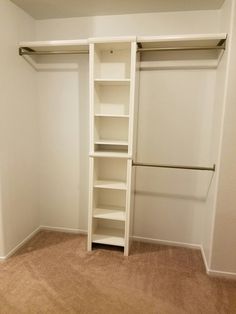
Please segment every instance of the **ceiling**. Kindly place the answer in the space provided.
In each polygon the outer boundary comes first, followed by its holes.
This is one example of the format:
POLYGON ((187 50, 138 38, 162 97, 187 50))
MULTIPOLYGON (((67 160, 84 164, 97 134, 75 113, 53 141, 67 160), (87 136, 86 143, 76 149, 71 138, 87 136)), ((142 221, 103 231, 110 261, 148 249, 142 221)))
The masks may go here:
POLYGON ((114 15, 136 13, 161 12, 172 11, 210 10, 219 9, 225 0, 10 0, 36 19, 62 18, 104 15, 114 15))

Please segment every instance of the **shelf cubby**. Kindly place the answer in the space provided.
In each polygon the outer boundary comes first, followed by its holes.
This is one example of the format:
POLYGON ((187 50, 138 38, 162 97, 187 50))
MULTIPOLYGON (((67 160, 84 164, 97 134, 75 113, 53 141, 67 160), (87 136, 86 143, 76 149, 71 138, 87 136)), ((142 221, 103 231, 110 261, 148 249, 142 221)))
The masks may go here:
POLYGON ((125 209, 121 207, 111 206, 108 207, 104 206, 100 206, 96 208, 95 208, 93 213, 93 217, 95 218, 104 219, 109 219, 114 220, 125 221, 125 209))
POLYGON ((129 43, 102 43, 100 44, 96 44, 94 51, 94 77, 97 79, 108 79, 106 78, 115 79, 130 79, 130 70, 131 48, 130 50, 131 44, 129 43))
POLYGON ((121 181, 126 181, 127 173, 127 163, 126 159, 108 158, 95 158, 94 163, 94 180, 100 180, 121 181))
POLYGON ((104 244, 119 246, 124 246, 125 244, 125 228, 124 223, 123 221, 109 220, 99 219, 93 218, 93 230, 92 241, 93 243, 104 244))
POLYGON ((93 208, 110 208, 114 209, 114 207, 125 210, 126 202, 126 192, 121 190, 111 190, 109 191, 105 189, 96 189, 94 192, 94 199, 93 208))
POLYGON ((129 115, 129 111, 130 91, 129 86, 125 85, 105 85, 97 84, 96 82, 94 91, 95 105, 95 115, 114 115, 120 116, 124 115, 127 116, 129 115))
POLYGON ((129 122, 127 118, 121 119, 123 118, 110 117, 109 119, 102 117, 95 117, 94 128, 94 151, 123 151, 128 152, 128 128, 129 122))

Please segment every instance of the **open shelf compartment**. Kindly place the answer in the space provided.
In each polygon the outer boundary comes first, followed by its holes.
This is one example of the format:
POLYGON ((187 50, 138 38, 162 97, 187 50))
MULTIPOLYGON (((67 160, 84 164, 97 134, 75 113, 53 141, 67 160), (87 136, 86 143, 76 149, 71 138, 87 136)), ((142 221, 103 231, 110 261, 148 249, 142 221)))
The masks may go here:
POLYGON ((124 115, 128 116, 129 114, 130 91, 130 89, 129 85, 107 85, 95 84, 94 94, 95 110, 95 114, 114 115, 124 115))
POLYGON ((125 42, 123 43, 119 42, 113 43, 95 43, 94 60, 94 79, 129 79, 130 77, 131 51, 131 42, 125 42))
POLYGON ((124 192, 127 188, 126 179, 127 181, 127 160, 118 158, 95 158, 94 163, 94 188, 101 189, 124 190, 124 192))
POLYGON ((94 126, 94 137, 95 151, 119 151, 128 152, 128 134, 129 120, 125 118, 123 119, 114 117, 110 117, 108 120, 106 117, 95 117, 94 126))
POLYGON ((126 201, 126 192, 121 190, 108 190, 110 191, 103 189, 95 189, 94 193, 93 206, 93 217, 95 218, 112 220, 125 221, 126 201))
POLYGON ((111 245, 124 247, 125 242, 124 239, 125 230, 125 226, 124 222, 120 221, 114 221, 112 220, 108 221, 106 220, 93 218, 93 227, 92 242, 94 243, 111 245))

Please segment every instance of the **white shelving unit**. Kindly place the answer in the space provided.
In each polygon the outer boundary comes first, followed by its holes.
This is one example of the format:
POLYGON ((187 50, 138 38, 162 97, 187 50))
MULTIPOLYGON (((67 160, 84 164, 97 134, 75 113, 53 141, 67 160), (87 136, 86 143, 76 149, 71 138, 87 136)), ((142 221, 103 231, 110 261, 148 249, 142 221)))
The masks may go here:
POLYGON ((134 97, 136 54, 136 38, 122 38, 118 41, 111 39, 99 39, 91 40, 90 47, 90 142, 90 173, 89 208, 88 250, 91 250, 93 243, 97 243, 124 247, 124 254, 128 256, 129 248, 129 243, 131 183, 133 141, 134 97))

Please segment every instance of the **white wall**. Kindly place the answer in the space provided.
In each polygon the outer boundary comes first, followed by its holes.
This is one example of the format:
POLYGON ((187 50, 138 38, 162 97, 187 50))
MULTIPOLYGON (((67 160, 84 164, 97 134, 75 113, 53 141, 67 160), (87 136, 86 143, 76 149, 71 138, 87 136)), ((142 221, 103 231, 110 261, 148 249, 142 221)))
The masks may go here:
MULTIPOLYGON (((215 97, 214 109, 212 113, 213 125, 212 129, 211 142, 211 148, 212 162, 216 164, 216 171, 214 174, 208 196, 205 214, 204 217, 203 239, 202 243, 205 256, 208 268, 211 268, 211 262, 213 239, 213 234, 214 230, 216 202, 220 168, 221 143, 224 124, 224 116, 225 98, 227 85, 228 81, 227 78, 228 74, 227 72, 229 55, 230 53, 230 41, 228 36, 227 44, 227 48, 223 55, 221 61, 217 70, 216 78, 215 97)), ((231 8, 232 0, 226 0, 221 10, 220 15, 220 32, 230 33, 231 12, 231 8)))
POLYGON ((93 37, 104 36, 149 35, 181 34, 190 33, 214 33, 218 31, 219 23, 219 18, 220 12, 216 10, 209 10, 205 11, 181 12, 150 13, 144 14, 134 14, 107 16, 101 16, 77 18, 58 19, 42 20, 36 21, 36 36, 37 40, 64 39, 73 39, 93 37))
POLYGON ((0 91, 0 189, 0 228, 5 229, 0 231, 0 256, 4 256, 34 230, 39 224, 38 216, 37 195, 37 126, 35 96, 35 71, 18 55, 17 46, 18 41, 23 40, 31 40, 34 36, 34 20, 17 7, 7 0, 0 0, 0 91))
MULTIPOLYGON (((212 122, 212 114, 214 106, 214 94, 216 69, 199 69, 195 70, 189 69, 182 70, 178 69, 168 70, 142 71, 140 77, 140 97, 138 131, 138 147, 137 160, 143 162, 177 165, 198 166, 209 166, 213 165, 210 152, 212 122)), ((138 168, 136 176, 135 221, 135 235, 151 238, 196 244, 200 244, 202 240, 202 231, 204 214, 206 210, 206 203, 211 182, 212 172, 166 169, 138 168)))
POLYGON ((211 267, 213 270, 236 273, 236 227, 236 202, 235 198, 236 186, 236 173, 235 160, 236 152, 235 148, 236 128, 235 124, 236 114, 236 95, 235 91, 236 73, 236 63, 235 59, 236 49, 236 29, 235 20, 236 12, 235 1, 233 1, 233 8, 230 7, 230 0, 226 3, 229 7, 227 11, 235 17, 231 21, 231 27, 229 37, 229 45, 230 53, 229 58, 227 83, 225 105, 225 109, 223 125, 223 134, 221 146, 221 152, 219 181, 215 217, 215 222, 212 247, 211 267))
MULTIPOLYGON (((64 71, 50 70, 50 61, 47 70, 38 73, 39 110, 41 135, 40 148, 41 153, 40 180, 40 203, 42 224, 57 227, 87 229, 88 150, 88 64, 84 57, 78 57, 77 61, 71 59, 71 64, 75 64, 76 69, 69 71, 66 65, 64 71)), ((212 165, 212 160, 209 150, 212 130, 212 116, 214 100, 215 69, 189 70, 142 71, 141 75, 138 156, 139 161, 200 165, 212 165), (162 121, 168 121, 167 125, 162 121)), ((204 213, 206 209, 206 201, 211 179, 211 173, 188 172, 173 170, 155 170, 141 169, 137 172, 134 231, 136 236, 197 244, 201 243, 202 237, 204 213)), ((64 19, 36 21, 36 36, 37 40, 83 38, 99 36, 183 34, 184 33, 218 33, 220 13, 216 11, 195 12, 161 13, 64 19)), ((55 61, 65 63, 65 59, 55 61)), ((43 58, 42 63, 49 62, 43 58)))
MULTIPOLYGON (((64 71, 43 71, 37 73, 38 93, 38 104, 40 128, 40 208, 41 224, 45 226, 50 226, 63 227, 75 229, 81 228, 86 229, 87 214, 88 174, 88 71, 88 56, 79 56, 71 59, 77 69, 69 71, 65 65, 64 71)), ((68 61, 68 56, 59 58, 64 62, 68 61)), ((49 61, 51 65, 55 62, 55 57, 49 61)), ((42 58, 43 62, 46 62, 47 58, 42 58)))

